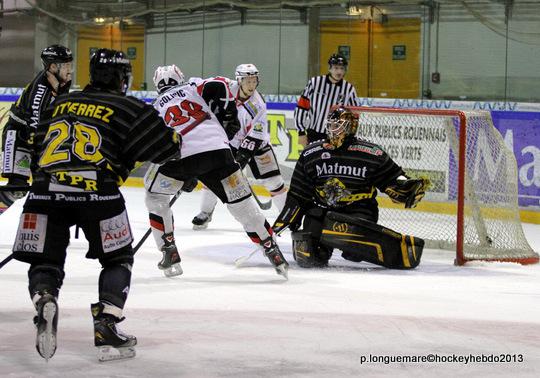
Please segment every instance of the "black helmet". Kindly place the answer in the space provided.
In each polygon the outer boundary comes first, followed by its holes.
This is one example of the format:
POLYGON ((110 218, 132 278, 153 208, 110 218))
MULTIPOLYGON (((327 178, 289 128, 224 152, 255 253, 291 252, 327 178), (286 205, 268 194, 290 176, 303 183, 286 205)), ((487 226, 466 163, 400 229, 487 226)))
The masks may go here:
POLYGON ((346 67, 348 66, 348 62, 346 58, 343 55, 339 54, 332 54, 329 59, 328 62, 329 67, 331 67, 333 65, 342 65, 346 67))
POLYGON ((90 60, 90 83, 94 88, 109 90, 125 94, 131 85, 131 81, 132 77, 131 72, 132 70, 130 62, 123 52, 110 49, 98 49, 92 56, 90 60))
POLYGON ((47 47, 42 50, 41 57, 42 62, 45 69, 48 69, 52 63, 65 63, 73 61, 73 57, 72 53, 70 49, 61 45, 56 44, 47 47))

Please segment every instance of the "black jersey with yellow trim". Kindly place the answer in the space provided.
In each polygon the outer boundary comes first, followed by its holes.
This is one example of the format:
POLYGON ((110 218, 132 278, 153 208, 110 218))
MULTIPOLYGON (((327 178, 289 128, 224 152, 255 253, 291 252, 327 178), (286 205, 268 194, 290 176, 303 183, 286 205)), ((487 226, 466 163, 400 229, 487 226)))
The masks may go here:
MULTIPOLYGON (((96 179, 99 183, 104 178, 113 179, 119 186, 135 167, 137 162, 150 161, 156 163, 161 163, 180 156, 179 138, 173 129, 167 127, 162 119, 153 107, 133 97, 100 91, 88 86, 83 90, 58 97, 54 104, 45 111, 42 121, 38 126, 35 138, 36 169, 41 173, 40 177, 57 182, 64 177, 72 177, 71 172, 96 172, 96 179)), ((100 190, 92 186, 86 185, 86 190, 100 190)), ((74 182, 75 186, 85 188, 83 184, 74 182)))
POLYGON ((369 212, 377 210, 377 189, 382 191, 399 176, 405 174, 402 170, 381 147, 373 143, 357 138, 349 138, 341 147, 336 149, 324 140, 309 145, 303 151, 296 165, 291 181, 289 194, 302 203, 304 207, 310 207, 309 203, 314 203, 321 207, 348 212, 356 212, 365 210, 369 212))

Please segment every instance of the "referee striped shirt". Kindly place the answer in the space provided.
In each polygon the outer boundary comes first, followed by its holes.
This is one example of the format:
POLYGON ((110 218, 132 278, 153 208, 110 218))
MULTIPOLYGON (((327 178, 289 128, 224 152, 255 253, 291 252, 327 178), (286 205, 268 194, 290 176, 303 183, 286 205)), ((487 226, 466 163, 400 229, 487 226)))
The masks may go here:
POLYGON ((358 106, 357 94, 353 85, 345 80, 341 80, 335 84, 331 82, 328 75, 317 76, 310 79, 298 102, 294 112, 295 125, 299 132, 303 134, 309 129, 321 133, 325 133, 326 121, 329 111, 332 106, 337 104, 349 106, 358 106))

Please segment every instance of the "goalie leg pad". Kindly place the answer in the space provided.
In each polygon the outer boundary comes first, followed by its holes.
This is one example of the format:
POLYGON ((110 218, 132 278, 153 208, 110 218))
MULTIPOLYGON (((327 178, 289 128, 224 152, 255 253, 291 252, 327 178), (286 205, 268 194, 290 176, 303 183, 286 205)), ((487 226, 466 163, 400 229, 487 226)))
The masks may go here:
POLYGON ((326 267, 330 258, 332 253, 326 246, 322 246, 315 240, 310 232, 292 232, 293 248, 293 256, 298 265, 303 268, 326 267))
POLYGON ((343 251, 342 257, 348 260, 357 262, 365 261, 391 269, 413 269, 419 265, 424 245, 423 239, 401 234, 372 222, 359 218, 334 212, 328 212, 324 222, 321 238, 321 244, 337 248, 343 251))

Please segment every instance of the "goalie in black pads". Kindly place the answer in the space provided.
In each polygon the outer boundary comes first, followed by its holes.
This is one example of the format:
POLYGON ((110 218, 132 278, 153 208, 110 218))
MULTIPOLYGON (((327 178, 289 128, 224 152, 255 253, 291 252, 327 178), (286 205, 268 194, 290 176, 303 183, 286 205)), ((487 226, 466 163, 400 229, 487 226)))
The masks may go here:
POLYGON ((356 262, 365 261, 392 269, 412 269, 419 264, 424 244, 422 239, 396 232, 377 224, 378 218, 377 190, 385 192, 394 202, 403 203, 406 208, 413 208, 422 199, 429 184, 429 179, 409 179, 403 170, 377 145, 356 137, 359 118, 348 109, 341 107, 332 111, 327 120, 327 139, 310 144, 302 153, 295 167, 285 207, 274 224, 274 231, 278 232, 287 227, 292 231, 294 257, 300 267, 326 267, 334 248, 342 250, 342 258, 356 262))
POLYGON ((56 348, 56 331, 58 320, 58 298, 65 274, 64 267, 70 236, 70 226, 77 225, 82 229, 90 245, 86 258, 98 259, 102 267, 99 277, 99 302, 91 305, 94 327, 94 341, 100 360, 134 357, 137 338, 121 333, 116 325, 123 319, 122 313, 129 291, 133 261, 132 234, 123 198, 118 188, 127 177, 137 161, 150 161, 159 164, 180 156, 179 136, 168 128, 154 109, 140 100, 125 95, 131 81, 131 64, 122 52, 100 48, 92 57, 90 63, 90 84, 82 91, 61 96, 44 112, 43 121, 37 125, 33 148, 33 182, 24 206, 13 250, 14 258, 29 264, 29 293, 37 311, 34 321, 37 327, 36 347, 41 356, 48 360, 54 355, 56 348))

